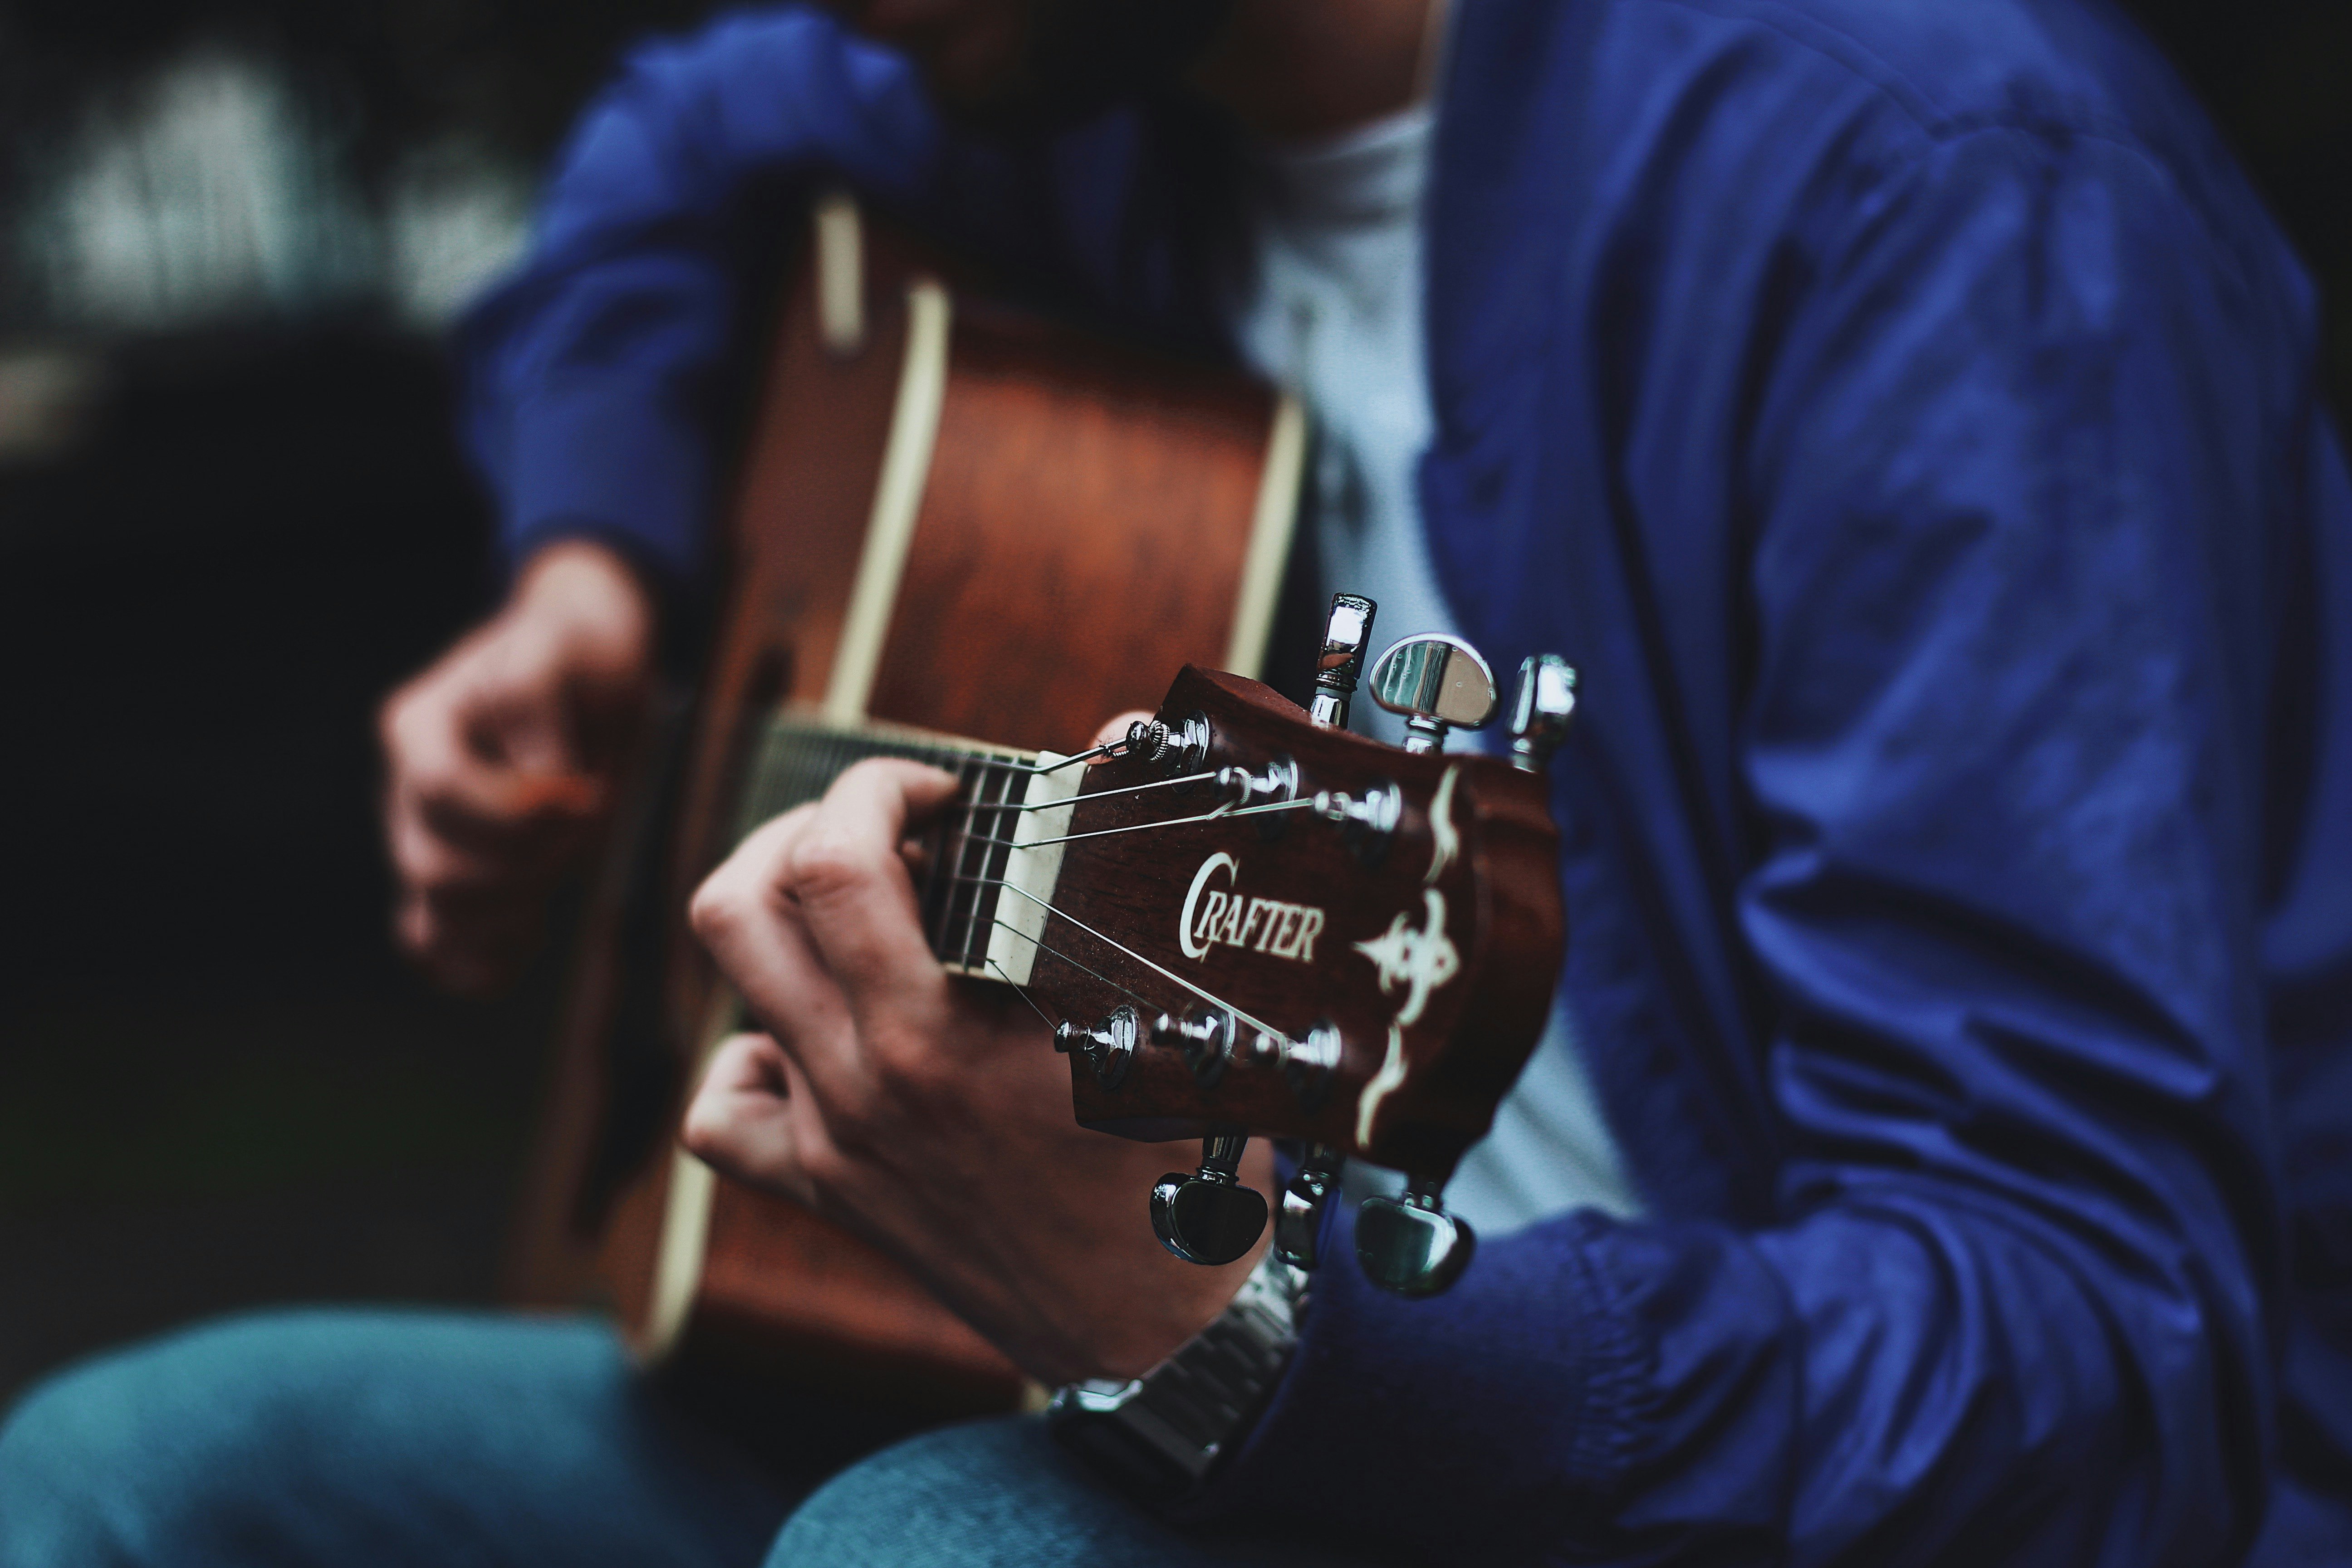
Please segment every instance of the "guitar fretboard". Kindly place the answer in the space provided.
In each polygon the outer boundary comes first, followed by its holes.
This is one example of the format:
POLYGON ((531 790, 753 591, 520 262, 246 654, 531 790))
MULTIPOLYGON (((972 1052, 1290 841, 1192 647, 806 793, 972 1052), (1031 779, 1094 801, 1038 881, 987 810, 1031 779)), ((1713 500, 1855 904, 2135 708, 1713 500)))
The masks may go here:
POLYGON ((837 775, 856 763, 873 757, 905 758, 956 773, 962 784, 959 796, 923 838, 926 858, 914 877, 925 931, 934 952, 950 969, 995 977, 988 961, 1002 889, 1037 760, 1034 754, 880 725, 846 728, 789 712, 771 721, 750 763, 735 826, 737 842, 772 817, 821 796, 837 775))

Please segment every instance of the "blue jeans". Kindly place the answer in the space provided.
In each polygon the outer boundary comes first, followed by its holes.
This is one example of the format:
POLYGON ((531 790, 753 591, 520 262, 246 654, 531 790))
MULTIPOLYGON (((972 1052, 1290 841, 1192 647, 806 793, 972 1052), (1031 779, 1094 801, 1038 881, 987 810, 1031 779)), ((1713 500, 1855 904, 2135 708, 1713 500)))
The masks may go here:
POLYGON ((34 1391, 0 1428, 0 1568, 96 1568, 102 1564, 438 1564, 679 1565, 683 1568, 1205 1568, 1209 1563, 1338 1563, 1312 1551, 1184 1536, 1133 1508, 1069 1462, 1034 1420, 1007 1418, 939 1429, 869 1455, 874 1428, 855 1412, 814 1400, 776 1416, 777 1440, 762 1468, 665 1405, 656 1389, 634 1374, 609 1333, 594 1324, 446 1313, 323 1310, 264 1314, 197 1328, 68 1371, 34 1391))

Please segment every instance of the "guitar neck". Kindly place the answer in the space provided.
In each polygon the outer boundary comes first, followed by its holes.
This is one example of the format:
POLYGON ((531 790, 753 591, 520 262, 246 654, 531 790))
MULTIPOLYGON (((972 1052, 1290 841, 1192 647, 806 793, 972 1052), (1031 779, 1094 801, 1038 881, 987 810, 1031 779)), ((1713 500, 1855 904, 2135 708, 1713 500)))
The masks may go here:
POLYGON ((1032 847, 1066 831, 1069 801, 1081 783, 1082 766, 1049 770, 1059 755, 1030 752, 887 725, 843 726, 790 710, 770 721, 751 761, 736 823, 736 842, 774 816, 819 797, 841 772, 867 758, 888 757, 917 761, 956 774, 962 784, 956 800, 922 837, 923 857, 914 871, 924 931, 934 952, 951 972, 1025 983, 1061 859, 1059 844, 1032 847))

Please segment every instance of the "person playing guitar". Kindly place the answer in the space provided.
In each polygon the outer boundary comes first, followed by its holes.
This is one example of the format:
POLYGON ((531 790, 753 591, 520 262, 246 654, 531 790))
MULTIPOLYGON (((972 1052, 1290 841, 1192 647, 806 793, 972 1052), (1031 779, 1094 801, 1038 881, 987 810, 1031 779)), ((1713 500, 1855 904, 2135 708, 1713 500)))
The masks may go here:
MULTIPOLYGON (((1297 573, 1375 599, 1398 630, 1462 633, 1507 664, 1557 648, 1582 673, 1582 711, 1549 776, 1570 942, 1549 1031, 1446 1195, 1484 1237, 1450 1292, 1411 1300, 1327 1266, 1301 1298, 1265 1259, 1179 1265, 1140 1231, 1138 1205, 1168 1152, 1081 1129, 1021 996, 950 979, 921 932, 904 841, 948 807, 954 781, 916 762, 871 761, 749 837, 694 898, 693 925, 746 1004, 688 1112, 690 1149, 874 1240, 1060 1401, 1055 1417, 1007 1416, 908 1436, 816 1395, 772 1417, 794 1462, 762 1473, 662 1404, 597 1327, 439 1316, 278 1315, 127 1352, 37 1392, 0 1435, 0 1563, 473 1560, 722 1563, 1706 1561, 2197 1563, 2352 1561, 2352 484, 2311 382, 2311 290, 2211 131, 2144 39, 2091 0, 873 0, 740 13, 638 57, 564 153, 527 266, 467 325, 471 439, 501 500, 517 577, 506 607, 386 706, 401 942, 452 984, 494 984, 530 949, 543 892, 609 809, 663 627, 702 583, 720 397, 751 277, 799 203, 836 184, 1102 321, 1245 361, 1305 400, 1318 428, 1297 573), (1138 1387, 1238 1334, 1261 1352, 1245 1397, 1126 1465, 1105 1380, 1138 1387)), ((1334 1202, 1325 1235, 1340 1252, 1371 1205, 1334 1202)), ((1241 1179, 1280 1184, 1255 1144, 1241 1179)))

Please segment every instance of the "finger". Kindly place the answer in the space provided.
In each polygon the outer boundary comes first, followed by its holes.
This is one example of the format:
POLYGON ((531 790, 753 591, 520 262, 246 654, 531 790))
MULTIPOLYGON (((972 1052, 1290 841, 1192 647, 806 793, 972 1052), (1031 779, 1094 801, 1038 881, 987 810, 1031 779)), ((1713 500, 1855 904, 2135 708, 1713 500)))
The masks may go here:
POLYGON ((427 896, 490 890, 514 882, 516 867, 508 858, 450 838, 434 831, 418 812, 404 804, 395 802, 388 826, 388 847, 394 869, 404 888, 427 896))
POLYGON ((860 763, 835 779, 814 815, 783 850, 782 884, 795 899, 824 963, 855 1004, 861 996, 921 984, 940 984, 940 971, 922 930, 910 874, 899 849, 910 826, 946 805, 960 786, 951 773, 893 758, 860 763))
POLYGON ((688 909, 690 925, 726 976, 742 995, 752 1015, 776 1033, 786 1048, 797 1052, 847 1030, 848 1012, 839 988, 809 939, 801 908, 787 889, 785 867, 793 846, 819 808, 813 803, 779 816, 754 832, 698 888, 688 909))
POLYGON ((537 952, 546 937, 545 898, 518 895, 509 890, 493 896, 472 892, 435 896, 406 888, 396 898, 394 928, 397 946, 439 984, 466 994, 497 990, 512 980, 537 952))
POLYGON ((520 637, 503 640, 480 673, 476 700, 465 711, 463 739, 470 751, 520 773, 563 774, 578 768, 577 748, 571 742, 561 697, 563 682, 552 646, 541 637, 520 637))
POLYGON ((395 805, 419 817, 439 836, 491 852, 512 853, 533 847, 536 841, 568 837, 571 830, 599 816, 607 805, 608 789, 595 777, 553 766, 519 767, 505 760, 499 748, 468 737, 468 729, 478 726, 481 692, 437 685, 404 693, 387 705, 383 726, 395 805))
POLYGON ((399 887, 394 931, 399 947, 441 986, 462 994, 479 994, 501 989, 520 973, 544 941, 549 899, 565 866, 560 858, 495 856, 461 846, 431 832, 415 812, 394 805, 388 825, 391 857, 399 887))
POLYGON ((774 1038, 762 1033, 738 1033, 719 1044, 686 1113, 679 1136, 688 1151, 724 1174, 754 1186, 784 1194, 814 1207, 823 1200, 810 1174, 807 1152, 824 1144, 823 1125, 811 1115, 814 1100, 793 1061, 774 1038))
POLYGON ((431 831, 452 843, 486 855, 537 865, 559 859, 578 845, 604 814, 609 793, 602 782, 583 774, 526 773, 475 763, 455 772, 416 776, 405 781, 415 816, 431 831))

